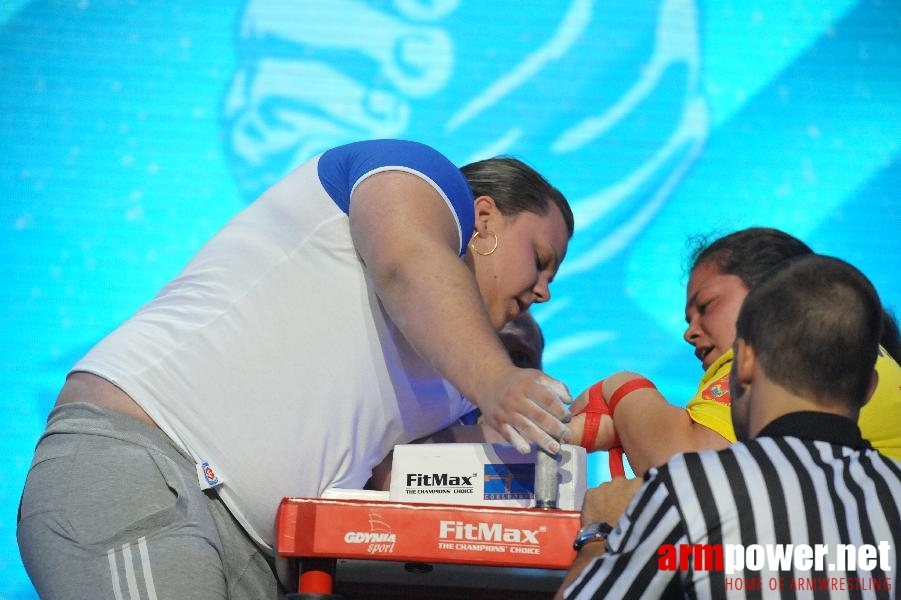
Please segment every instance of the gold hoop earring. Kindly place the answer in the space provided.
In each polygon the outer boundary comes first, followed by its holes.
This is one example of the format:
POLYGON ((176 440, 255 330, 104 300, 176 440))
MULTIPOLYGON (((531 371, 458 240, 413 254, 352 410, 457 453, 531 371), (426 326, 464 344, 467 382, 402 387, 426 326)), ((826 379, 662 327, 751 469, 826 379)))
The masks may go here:
POLYGON ((488 256, 494 253, 498 246, 498 238, 495 233, 490 232, 486 232, 490 235, 494 238, 493 244, 490 250, 486 252, 481 252, 476 248, 475 244, 475 240, 478 235, 478 231, 475 231, 472 236, 469 245, 473 252, 481 256, 488 256))

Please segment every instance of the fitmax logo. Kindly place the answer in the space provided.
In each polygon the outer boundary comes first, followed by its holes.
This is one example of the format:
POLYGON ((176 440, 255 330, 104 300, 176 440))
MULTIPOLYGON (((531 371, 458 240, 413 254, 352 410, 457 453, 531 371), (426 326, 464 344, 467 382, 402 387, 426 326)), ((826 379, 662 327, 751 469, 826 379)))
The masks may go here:
POLYGON ((406 484, 408 487, 417 486, 424 487, 447 486, 455 487, 458 486, 473 486, 472 479, 476 476, 475 474, 468 476, 459 475, 453 476, 447 473, 408 473, 406 476, 406 484))
POLYGON ((491 524, 487 523, 468 523, 461 521, 442 520, 440 524, 439 537, 444 540, 459 540, 487 542, 539 544, 538 536, 539 530, 522 529, 505 527, 498 523, 491 524))

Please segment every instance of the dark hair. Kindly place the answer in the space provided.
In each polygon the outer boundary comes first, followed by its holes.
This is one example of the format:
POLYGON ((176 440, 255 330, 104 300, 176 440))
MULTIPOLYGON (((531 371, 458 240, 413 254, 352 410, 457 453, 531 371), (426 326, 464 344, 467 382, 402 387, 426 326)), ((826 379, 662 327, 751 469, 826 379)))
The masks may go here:
POLYGON ((742 305, 736 326, 737 336, 754 348, 761 366, 771 380, 791 391, 825 405, 839 405, 860 408, 865 402, 877 356, 882 317, 882 306, 876 290, 865 276, 850 264, 835 258, 811 254, 786 261, 769 273, 750 290, 742 305))
POLYGON ((752 288, 767 272, 780 263, 790 258, 812 254, 813 250, 802 241, 784 232, 773 228, 751 227, 723 236, 710 243, 704 238, 695 241, 695 246, 691 253, 691 272, 702 263, 714 261, 720 273, 738 276, 748 289, 752 288))
POLYGON ((574 232, 574 219, 572 211, 564 195, 535 170, 521 161, 511 157, 495 157, 466 165, 460 169, 468 181, 475 197, 486 196, 492 197, 502 215, 511 216, 524 212, 530 212, 540 215, 546 215, 552 202, 561 210, 570 238, 574 232))
POLYGON ((513 363, 520 368, 527 368, 542 369, 543 353, 545 345, 544 335, 539 324, 529 311, 520 314, 501 329, 499 335, 513 363))

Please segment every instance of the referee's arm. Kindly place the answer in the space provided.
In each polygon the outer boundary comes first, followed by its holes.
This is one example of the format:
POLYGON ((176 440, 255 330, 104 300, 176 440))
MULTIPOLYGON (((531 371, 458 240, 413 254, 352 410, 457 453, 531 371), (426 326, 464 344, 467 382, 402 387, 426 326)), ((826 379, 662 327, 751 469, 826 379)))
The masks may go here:
POLYGON ((681 515, 671 496, 667 485, 668 471, 664 468, 660 471, 652 470, 605 544, 601 543, 586 544, 577 556, 556 598, 571 600, 582 600, 590 598, 625 598, 662 597, 679 584, 679 571, 660 570, 658 566, 659 550, 662 545, 688 543, 681 515))

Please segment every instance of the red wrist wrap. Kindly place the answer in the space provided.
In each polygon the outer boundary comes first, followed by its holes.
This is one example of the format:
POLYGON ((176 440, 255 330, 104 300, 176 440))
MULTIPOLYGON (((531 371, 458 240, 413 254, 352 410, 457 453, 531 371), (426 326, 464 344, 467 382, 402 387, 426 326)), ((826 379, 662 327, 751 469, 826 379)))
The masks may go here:
POLYGON ((585 421, 582 438, 580 444, 586 451, 591 452, 598 432, 602 416, 605 414, 610 414, 607 404, 604 399, 602 390, 604 379, 590 386, 588 393, 589 400, 587 405, 579 412, 573 416, 585 414, 585 421))
MULTIPOLYGON (((607 404, 609 413, 612 417, 616 407, 621 400, 630 393, 636 390, 648 388, 656 389, 655 385, 649 380, 645 378, 636 378, 625 383, 615 390, 607 404)), ((611 477, 625 477, 625 471, 623 462, 624 450, 620 445, 615 447, 611 447, 608 453, 608 461, 611 477)))
POLYGON ((614 391, 608 403, 609 413, 611 416, 614 414, 616 407, 621 400, 630 393, 639 389, 646 389, 644 388, 656 389, 656 386, 649 380, 645 378, 636 378, 623 384, 614 391))
POLYGON ((616 447, 612 447, 608 452, 608 461, 611 477, 625 477, 625 471, 623 462, 624 450, 620 445, 616 447))

